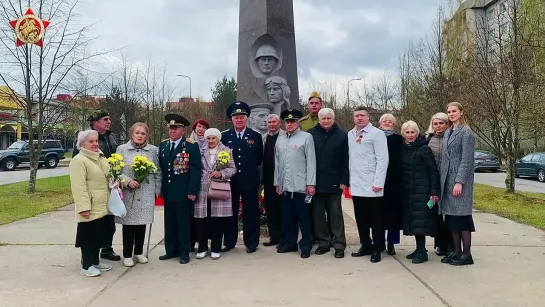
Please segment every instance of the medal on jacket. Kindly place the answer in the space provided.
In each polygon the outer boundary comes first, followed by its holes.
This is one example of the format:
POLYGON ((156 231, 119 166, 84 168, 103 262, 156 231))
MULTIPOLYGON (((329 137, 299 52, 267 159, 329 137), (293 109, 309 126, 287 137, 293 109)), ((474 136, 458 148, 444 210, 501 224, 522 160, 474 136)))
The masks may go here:
POLYGON ((361 144, 361 143, 363 136, 364 135, 359 135, 356 140, 357 143, 361 144))
POLYGON ((185 142, 182 145, 182 152, 177 154, 176 157, 173 162, 173 170, 175 175, 178 175, 187 172, 189 169, 189 154, 186 153, 185 142))

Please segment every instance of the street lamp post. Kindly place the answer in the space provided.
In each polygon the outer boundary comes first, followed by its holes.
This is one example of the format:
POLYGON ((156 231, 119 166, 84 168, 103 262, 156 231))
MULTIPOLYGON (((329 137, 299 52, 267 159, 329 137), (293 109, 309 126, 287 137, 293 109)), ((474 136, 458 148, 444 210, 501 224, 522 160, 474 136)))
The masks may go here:
POLYGON ((363 78, 361 77, 359 78, 355 78, 348 81, 347 88, 347 96, 346 98, 347 106, 350 107, 350 101, 349 97, 350 93, 350 83, 353 81, 362 80, 363 78))
POLYGON ((189 91, 189 95, 190 97, 188 98, 192 98, 191 79, 189 76, 181 74, 176 75, 179 77, 185 77, 189 79, 190 88, 189 91))

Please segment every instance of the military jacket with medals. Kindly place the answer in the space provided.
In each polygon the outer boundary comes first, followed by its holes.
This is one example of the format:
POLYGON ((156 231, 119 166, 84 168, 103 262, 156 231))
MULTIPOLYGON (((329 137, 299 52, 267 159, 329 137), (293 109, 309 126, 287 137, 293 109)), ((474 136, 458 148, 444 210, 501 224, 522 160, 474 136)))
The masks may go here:
POLYGON ((251 188, 254 183, 259 186, 260 178, 260 168, 263 157, 263 145, 262 136, 257 132, 247 127, 241 140, 238 138, 237 133, 233 128, 222 132, 222 137, 221 142, 226 146, 232 149, 233 158, 237 169, 237 179, 242 188, 251 188))
POLYGON ((193 141, 183 136, 179 143, 171 153, 170 149, 172 141, 168 139, 161 142, 159 148, 159 162, 162 172, 162 193, 165 201, 176 202, 186 201, 188 195, 198 195, 200 190, 200 183, 202 167, 199 146, 193 141))

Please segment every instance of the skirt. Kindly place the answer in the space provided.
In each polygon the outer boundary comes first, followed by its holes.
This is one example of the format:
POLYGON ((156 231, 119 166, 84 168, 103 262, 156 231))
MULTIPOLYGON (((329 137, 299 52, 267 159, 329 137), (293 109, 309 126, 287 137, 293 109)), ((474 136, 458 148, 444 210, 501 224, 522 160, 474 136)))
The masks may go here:
POLYGON ((445 221, 449 230, 454 231, 465 231, 476 232, 475 227, 472 215, 460 216, 445 215, 445 221))
POLYGON ((92 248, 99 248, 103 246, 105 242, 105 235, 109 228, 107 216, 88 222, 79 222, 77 225, 77 231, 76 236, 75 247, 79 248, 83 247, 92 248))

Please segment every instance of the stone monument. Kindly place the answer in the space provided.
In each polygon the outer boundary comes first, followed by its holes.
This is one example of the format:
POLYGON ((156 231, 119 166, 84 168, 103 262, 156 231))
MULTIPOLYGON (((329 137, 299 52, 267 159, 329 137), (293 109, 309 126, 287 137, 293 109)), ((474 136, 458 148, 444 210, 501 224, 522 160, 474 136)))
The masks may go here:
POLYGON ((293 6, 293 0, 240 0, 238 59, 237 86, 237 99, 248 103, 253 110, 260 113, 250 117, 249 125, 258 131, 264 128, 258 118, 268 111, 279 115, 282 110, 289 108, 299 108, 299 99, 293 6), (252 122, 256 122, 259 127, 254 127, 252 122))

